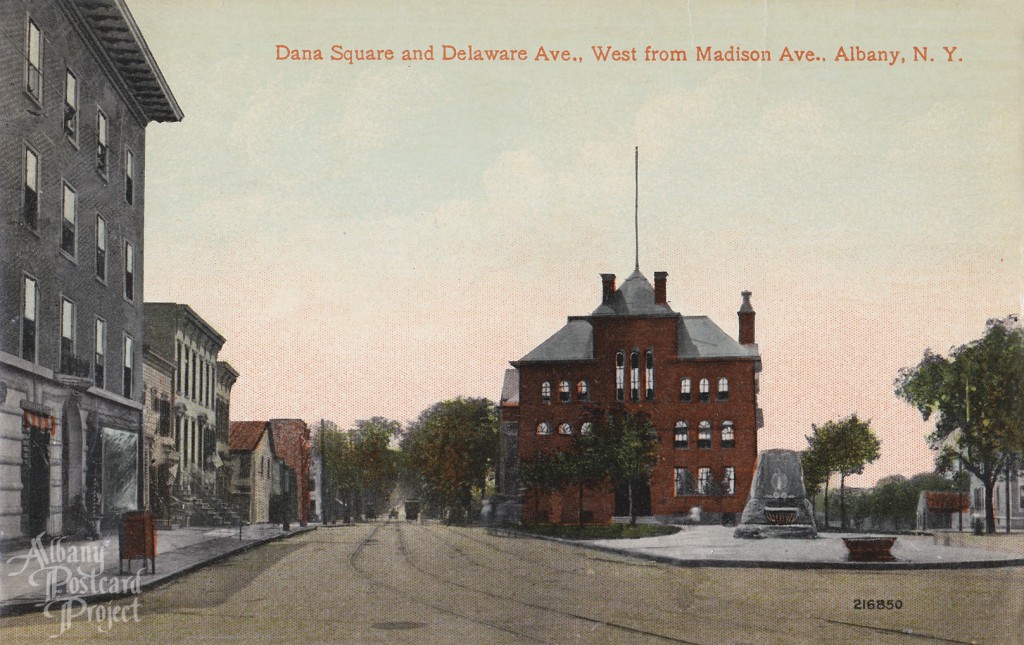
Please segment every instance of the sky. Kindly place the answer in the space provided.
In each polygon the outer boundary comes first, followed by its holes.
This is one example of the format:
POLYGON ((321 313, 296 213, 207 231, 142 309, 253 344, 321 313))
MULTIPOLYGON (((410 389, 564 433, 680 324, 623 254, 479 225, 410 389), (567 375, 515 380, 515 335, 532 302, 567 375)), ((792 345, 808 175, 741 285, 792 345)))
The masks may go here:
POLYGON ((927 422, 892 393, 899 369, 917 364, 927 347, 941 353, 983 335, 987 319, 1021 312, 1024 290, 1024 155, 1022 151, 1023 12, 1013 3, 929 2, 894 8, 883 2, 650 2, 639 8, 616 2, 436 2, 128 0, 128 4, 186 117, 179 123, 149 125, 146 156, 145 299, 188 303, 227 339, 220 355, 241 373, 232 393, 232 418, 296 417, 348 424, 377 414, 407 422, 436 401, 461 395, 498 399, 504 369, 561 327, 567 316, 589 314, 600 302, 600 273, 616 273, 620 282, 633 270, 634 147, 639 147, 639 260, 645 275, 667 271, 670 306, 685 315, 707 315, 735 338, 741 290, 751 290, 763 363, 759 447, 803 449, 812 425, 855 413, 870 420, 882 443, 882 457, 849 483, 867 486, 882 476, 931 470, 927 422), (291 49, 394 49, 396 61, 277 61, 278 44, 291 49), (526 49, 525 62, 441 60, 444 46, 526 49), (697 47, 770 51, 771 62, 696 61, 697 47), (899 52, 896 63, 835 60, 840 48, 899 52), (598 62, 592 47, 637 48, 638 61, 598 62), (688 51, 687 62, 644 62, 645 46, 688 51), (401 51, 434 45, 435 61, 402 62, 401 51), (534 60, 538 47, 571 52, 569 62, 534 60), (815 53, 810 61, 779 61, 784 47, 815 53), (913 47, 927 47, 932 62, 913 62, 913 47))

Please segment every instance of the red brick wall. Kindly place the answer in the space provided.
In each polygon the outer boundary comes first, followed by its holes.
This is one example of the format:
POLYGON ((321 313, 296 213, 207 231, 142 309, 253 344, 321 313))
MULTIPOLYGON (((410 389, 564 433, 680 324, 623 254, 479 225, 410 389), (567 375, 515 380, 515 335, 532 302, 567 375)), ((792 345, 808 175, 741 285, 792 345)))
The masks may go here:
MULTIPOLYGON (((751 483, 757 455, 756 405, 754 362, 749 359, 713 360, 679 360, 677 349, 677 318, 594 318, 594 361, 520 365, 520 459, 527 462, 537 450, 565 450, 572 438, 558 435, 558 424, 570 422, 575 434, 594 408, 616 406, 615 353, 620 350, 626 353, 625 401, 620 404, 627 410, 647 413, 658 432, 660 458, 651 479, 652 514, 686 513, 695 505, 709 512, 742 512, 751 483), (735 495, 719 497, 675 495, 674 467, 689 467, 695 484, 699 467, 711 467, 713 479, 721 480, 728 465, 736 469, 735 495), (645 383, 643 356, 649 347, 654 351, 655 397, 648 402, 642 387, 640 402, 630 402, 629 354, 635 347, 641 354, 640 380, 645 383), (689 426, 689 449, 673 449, 675 422, 684 420, 689 426), (698 424, 705 419, 712 424, 712 448, 698 449, 698 424), (722 421, 733 421, 735 448, 721 448, 722 421), (577 401, 575 386, 580 379, 590 383, 590 403, 577 401), (573 389, 570 403, 559 402, 558 382, 568 379, 573 389), (692 401, 680 402, 680 378, 691 378, 692 401), (729 379, 729 400, 717 400, 717 384, 721 376, 729 379), (699 379, 710 380, 710 401, 699 402, 699 379), (538 437, 536 429, 541 420, 552 424, 554 435, 538 437), (551 403, 541 403, 541 383, 552 383, 551 403)), ((551 521, 576 521, 576 490, 547 496, 528 493, 523 506, 524 521, 530 522, 546 517, 551 521)), ((614 509, 614 496, 610 488, 603 492, 595 491, 586 497, 585 510, 594 511, 595 521, 607 521, 614 509)))

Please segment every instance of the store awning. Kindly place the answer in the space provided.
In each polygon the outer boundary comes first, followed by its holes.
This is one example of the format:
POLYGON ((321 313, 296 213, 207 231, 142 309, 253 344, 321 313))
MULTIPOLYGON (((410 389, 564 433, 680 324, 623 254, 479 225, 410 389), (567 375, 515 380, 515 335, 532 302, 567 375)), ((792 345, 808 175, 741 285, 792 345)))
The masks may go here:
POLYGON ((25 429, 35 428, 40 430, 47 431, 52 435, 55 435, 55 429, 56 423, 53 417, 28 411, 24 411, 24 421, 25 429))

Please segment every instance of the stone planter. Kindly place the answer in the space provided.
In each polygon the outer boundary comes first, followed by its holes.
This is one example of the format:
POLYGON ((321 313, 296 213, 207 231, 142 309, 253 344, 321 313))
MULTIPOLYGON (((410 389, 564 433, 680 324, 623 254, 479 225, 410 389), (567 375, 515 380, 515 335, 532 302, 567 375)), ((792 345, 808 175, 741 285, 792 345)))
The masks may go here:
POLYGON ((889 551, 896 541, 896 537, 845 537, 841 538, 849 552, 848 559, 855 562, 887 562, 896 560, 889 551))

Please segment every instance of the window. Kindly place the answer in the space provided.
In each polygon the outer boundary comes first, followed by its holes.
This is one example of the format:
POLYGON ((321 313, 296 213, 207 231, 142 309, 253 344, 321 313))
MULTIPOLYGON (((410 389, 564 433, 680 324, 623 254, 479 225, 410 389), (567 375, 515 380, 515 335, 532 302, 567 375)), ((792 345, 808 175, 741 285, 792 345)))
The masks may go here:
POLYGON ((635 402, 640 400, 639 366, 640 362, 639 351, 632 351, 630 358, 630 383, 631 387, 630 392, 630 400, 635 402))
POLYGON ((123 393, 126 398, 132 398, 133 382, 133 366, 134 362, 133 339, 129 336, 125 334, 124 341, 123 372, 123 393))
POLYGON ((559 398, 560 402, 565 403, 570 402, 571 398, 571 387, 568 381, 562 380, 559 385, 559 398))
POLYGON ((130 301, 134 299, 134 249, 131 243, 126 241, 124 247, 124 297, 130 301))
POLYGON ((625 362, 624 353, 620 351, 616 353, 616 398, 619 402, 624 400, 624 366, 625 362))
POLYGON ((646 398, 648 400, 653 400, 654 396, 654 367, 653 350, 647 350, 645 359, 646 363, 645 370, 646 398))
POLYGON ((975 510, 979 511, 983 508, 982 489, 978 488, 974 490, 974 506, 975 510))
POLYGON ((97 215, 96 226, 96 277, 102 282, 106 283, 106 223, 103 217, 97 215))
POLYGON ((724 421, 722 425, 721 438, 721 448, 731 448, 735 447, 733 424, 733 421, 724 421))
POLYGON ((551 399, 551 383, 546 381, 542 383, 541 390, 541 403, 550 403, 551 399))
POLYGON ((180 340, 176 340, 176 359, 175 382, 176 394, 182 394, 182 381, 183 365, 182 346, 180 340))
POLYGON ((74 190, 65 183, 63 187, 63 212, 60 249, 67 255, 74 258, 76 253, 77 215, 76 198, 76 194, 74 190))
POLYGON ((158 425, 160 435, 166 437, 171 435, 171 411, 170 400, 164 394, 159 403, 159 418, 158 425))
POLYGON ((711 448, 711 423, 705 420, 700 422, 698 429, 698 447, 701 448, 707 449, 711 448))
POLYGON ((38 101, 42 99, 42 83, 41 79, 42 61, 42 40, 40 31, 37 25, 30 18, 28 25, 26 49, 27 68, 26 77, 26 89, 30 95, 38 101))
POLYGON ((577 400, 581 402, 589 402, 589 385, 586 380, 582 380, 577 383, 576 390, 577 396, 577 400))
POLYGON ((108 173, 108 123, 106 115, 101 111, 97 109, 97 131, 96 162, 98 172, 105 178, 108 173))
POLYGON ((702 378, 699 383, 699 400, 702 402, 706 402, 710 399, 709 390, 709 382, 707 378, 702 378))
POLYGON ((584 422, 581 426, 580 432, 583 436, 591 433, 593 428, 593 422, 584 422))
POLYGON ((1020 510, 1024 510, 1024 487, 1023 485, 1020 489, 1018 498, 1019 506, 1020 510))
POLYGON ((683 496, 691 494, 692 486, 690 479, 690 474, 688 468, 684 467, 677 467, 674 469, 675 491, 675 496, 683 496))
POLYGON ((698 493, 702 495, 706 495, 710 493, 711 481, 711 470, 707 467, 703 467, 698 469, 698 493))
MULTIPOLYGON (((246 478, 250 477, 251 461, 251 455, 244 455, 240 455, 239 464, 239 477, 246 478)), ((262 460, 260 466, 262 467, 262 460)))
POLYGON ((726 495, 735 495, 735 468, 730 466, 725 468, 725 476, 723 481, 726 495))
POLYGON ((95 327, 94 369, 94 382, 97 388, 105 388, 105 368, 106 336, 105 321, 97 317, 95 327))
POLYGON ((134 204, 134 156, 131 150, 126 150, 125 163, 125 201, 129 204, 134 204))
POLYGON ((688 449, 689 445, 688 424, 684 421, 678 421, 675 426, 673 447, 676 449, 688 449))
POLYGON ((558 430, 560 435, 570 435, 573 433, 571 424, 566 422, 561 424, 560 423, 558 430))
POLYGON ((723 377, 718 380, 718 384, 717 397, 718 400, 729 400, 729 384, 728 379, 723 377))
POLYGON ((537 435, 552 435, 552 427, 550 423, 546 422, 540 422, 537 427, 537 435))
POLYGON ((26 225, 33 231, 38 230, 39 201, 38 191, 39 183, 39 165, 37 155, 26 146, 25 152, 23 199, 23 217, 26 225))
POLYGON ((72 373, 71 368, 71 364, 75 358, 74 354, 75 346, 75 304, 66 298, 62 298, 61 311, 61 331, 60 354, 60 364, 62 373, 72 373))
POLYGON ((680 401, 687 402, 691 401, 692 397, 691 392, 691 378, 682 378, 680 382, 680 401))
POLYGON ((265 466, 265 458, 261 457, 259 465, 259 476, 262 477, 264 476, 265 466))
POLYGON ((78 94, 77 79, 71 71, 67 69, 66 76, 64 114, 64 128, 65 132, 73 141, 77 140, 78 126, 78 94))
POLYGON ((25 275, 23 287, 23 311, 21 319, 21 358, 34 363, 36 359, 36 339, 38 298, 36 280, 25 275))

